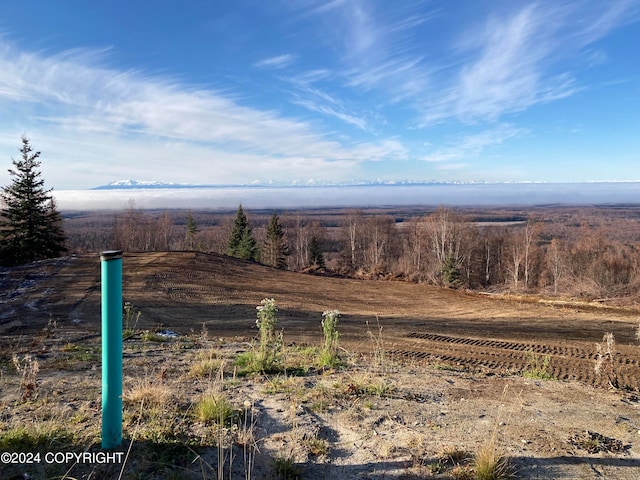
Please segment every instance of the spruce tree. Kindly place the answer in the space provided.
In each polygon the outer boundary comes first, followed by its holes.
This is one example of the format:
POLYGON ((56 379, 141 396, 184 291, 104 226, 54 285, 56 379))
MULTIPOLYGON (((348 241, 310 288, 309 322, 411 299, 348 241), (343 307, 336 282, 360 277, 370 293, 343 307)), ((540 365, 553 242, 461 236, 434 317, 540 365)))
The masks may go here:
POLYGON ((66 251, 61 216, 58 212, 50 190, 45 190, 44 181, 41 177, 39 156, 40 152, 34 153, 28 139, 22 136, 21 160, 12 159, 14 168, 8 170, 13 179, 10 185, 2 188, 0 195, 3 205, 0 214, 0 262, 4 265, 18 265, 42 259, 58 257, 66 251))
POLYGON ((190 210, 187 215, 186 222, 185 244, 186 250, 194 250, 196 247, 196 235, 199 230, 196 222, 190 210))
POLYGON ((252 231, 247 218, 242 208, 241 204, 238 209, 227 247, 227 255, 243 259, 257 261, 259 257, 257 245, 255 240, 252 235, 252 231))
POLYGON ((320 248, 319 242, 316 236, 312 236, 309 246, 309 263, 311 267, 321 268, 325 268, 324 256, 320 248))
POLYGON ((267 229, 262 251, 262 262, 268 265, 281 269, 287 269, 287 257, 289 253, 288 247, 284 232, 276 212, 274 212, 269 225, 267 229))
POLYGON ((441 270, 443 282, 445 286, 453 288, 458 288, 462 286, 462 282, 460 278, 459 262, 455 254, 451 253, 446 256, 445 261, 443 265, 441 270))

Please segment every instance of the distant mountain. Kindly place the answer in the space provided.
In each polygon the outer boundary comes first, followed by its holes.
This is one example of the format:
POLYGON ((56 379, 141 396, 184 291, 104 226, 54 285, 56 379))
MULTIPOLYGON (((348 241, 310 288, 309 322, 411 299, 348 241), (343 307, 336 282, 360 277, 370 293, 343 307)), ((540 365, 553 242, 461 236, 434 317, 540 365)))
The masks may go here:
POLYGON ((184 184, 139 180, 118 180, 105 185, 92 188, 91 190, 103 190, 126 189, 146 189, 169 188, 175 188, 188 187, 189 185, 184 184))
POLYGON ((276 208, 283 209, 333 207, 354 208, 403 205, 424 206, 453 205, 457 206, 546 205, 556 204, 569 205, 640 205, 640 182, 625 181, 615 182, 578 182, 572 183, 516 182, 491 183, 485 182, 405 182, 374 182, 319 184, 295 184, 279 185, 275 184, 227 185, 195 185, 157 182, 119 181, 105 186, 98 190, 57 190, 55 203, 65 210, 119 209, 129 200, 134 199, 144 208, 223 208, 233 210, 240 204, 249 208, 276 208))
POLYGON ((473 185, 484 184, 487 182, 477 181, 466 182, 458 181, 429 181, 425 182, 405 180, 375 180, 371 181, 361 180, 353 180, 338 182, 321 181, 313 179, 304 181, 300 180, 294 180, 289 183, 268 181, 265 182, 255 181, 249 184, 192 184, 138 180, 133 180, 132 179, 115 181, 108 184, 92 188, 91 190, 115 190, 138 189, 161 189, 165 188, 180 189, 205 188, 259 188, 308 187, 339 187, 343 186, 347 187, 360 186, 402 186, 449 185, 473 185))
POLYGON ((351 187, 397 187, 430 186, 470 186, 491 185, 495 186, 504 185, 536 185, 543 186, 564 185, 600 185, 637 184, 639 181, 563 182, 509 181, 499 182, 471 181, 436 181, 386 180, 350 180, 338 182, 333 182, 310 179, 305 181, 295 180, 288 183, 271 181, 255 181, 248 184, 193 184, 137 180, 116 180, 106 185, 95 187, 89 190, 117 190, 140 189, 148 190, 155 189, 213 189, 236 188, 246 189, 291 188, 351 187))

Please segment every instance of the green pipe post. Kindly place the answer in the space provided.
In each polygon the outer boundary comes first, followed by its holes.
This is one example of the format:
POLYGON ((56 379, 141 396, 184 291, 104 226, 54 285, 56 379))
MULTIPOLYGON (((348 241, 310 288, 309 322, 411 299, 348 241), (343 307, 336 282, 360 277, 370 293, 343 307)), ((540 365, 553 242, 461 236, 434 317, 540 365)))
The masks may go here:
POLYGON ((122 331, 122 265, 123 251, 105 251, 101 253, 102 335, 102 449, 110 449, 120 446, 122 442, 122 363, 123 358, 122 331))

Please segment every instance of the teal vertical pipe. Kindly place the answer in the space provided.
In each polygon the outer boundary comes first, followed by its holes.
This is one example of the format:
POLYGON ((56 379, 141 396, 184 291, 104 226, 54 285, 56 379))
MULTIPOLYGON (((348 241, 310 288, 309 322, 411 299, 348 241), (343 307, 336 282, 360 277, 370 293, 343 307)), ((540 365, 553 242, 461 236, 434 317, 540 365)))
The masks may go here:
POLYGON ((118 447, 122 441, 122 328, 122 265, 123 251, 106 251, 101 253, 101 274, 102 314, 102 449, 108 449, 118 447))

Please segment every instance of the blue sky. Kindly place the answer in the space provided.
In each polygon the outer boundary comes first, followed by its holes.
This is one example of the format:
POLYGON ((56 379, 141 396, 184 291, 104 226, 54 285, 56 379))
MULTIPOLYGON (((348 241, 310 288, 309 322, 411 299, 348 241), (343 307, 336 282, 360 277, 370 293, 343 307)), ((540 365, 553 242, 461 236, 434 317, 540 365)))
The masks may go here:
POLYGON ((41 155, 47 186, 59 189, 84 189, 126 178, 186 183, 227 184, 273 181, 282 183, 345 182, 354 180, 469 181, 535 181, 562 182, 640 180, 640 0, 588 1, 393 1, 373 0, 167 1, 3 0, 0 4, 0 168, 0 185, 11 181, 7 171, 25 132, 41 155))

